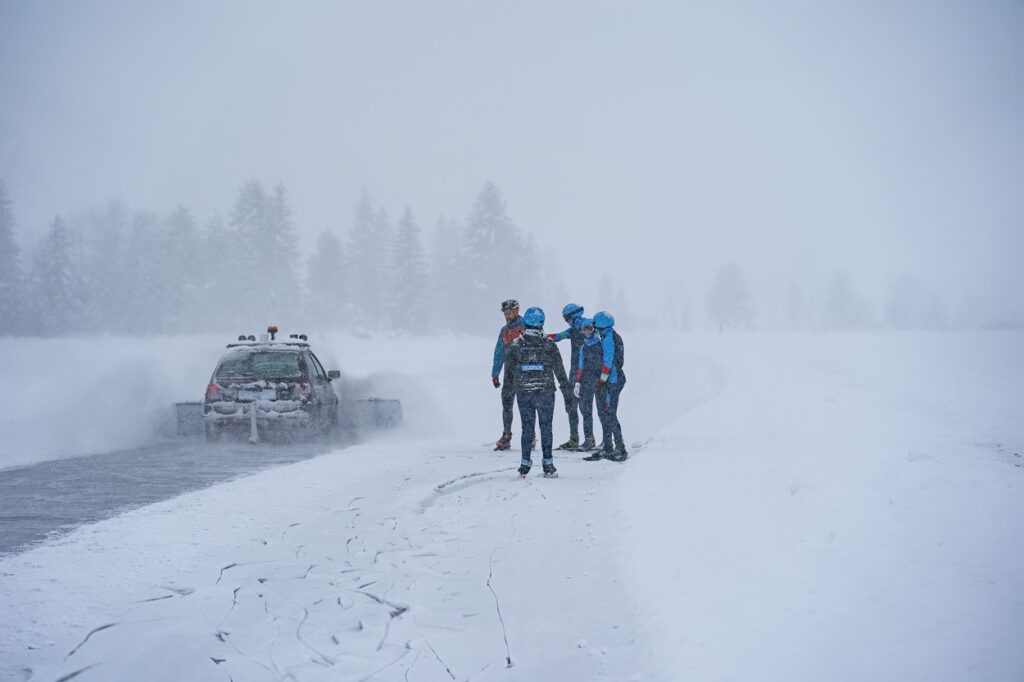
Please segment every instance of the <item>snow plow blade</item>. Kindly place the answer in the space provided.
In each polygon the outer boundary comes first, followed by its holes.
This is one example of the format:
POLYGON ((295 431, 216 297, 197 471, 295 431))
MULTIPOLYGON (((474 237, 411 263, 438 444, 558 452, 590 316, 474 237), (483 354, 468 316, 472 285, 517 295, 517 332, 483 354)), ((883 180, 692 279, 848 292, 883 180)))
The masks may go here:
POLYGON ((203 408, 203 402, 182 402, 180 403, 175 403, 175 412, 176 432, 178 436, 200 436, 204 434, 203 408))
POLYGON ((369 398, 351 401, 344 401, 339 404, 339 424, 344 428, 353 430, 357 432, 394 428, 400 425, 403 417, 401 404, 400 400, 390 399, 369 398))
MULTIPOLYGON (((338 424, 345 431, 364 433, 377 430, 394 428, 401 425, 403 417, 401 401, 393 399, 368 398, 359 400, 341 401, 338 406, 339 415, 338 424)), ((181 402, 175 404, 175 431, 178 436, 202 436, 204 432, 203 402, 181 402)))

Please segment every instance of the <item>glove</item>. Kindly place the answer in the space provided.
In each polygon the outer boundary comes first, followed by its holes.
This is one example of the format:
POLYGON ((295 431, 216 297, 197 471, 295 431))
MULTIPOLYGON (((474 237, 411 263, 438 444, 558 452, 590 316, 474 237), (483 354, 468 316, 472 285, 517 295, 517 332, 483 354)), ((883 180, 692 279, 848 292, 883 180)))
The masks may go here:
POLYGON ((492 380, 493 386, 498 389, 501 385, 500 381, 498 376, 492 376, 492 380))
POLYGON ((573 395, 578 399, 580 398, 581 392, 581 384, 578 382, 574 384, 573 391, 573 395))

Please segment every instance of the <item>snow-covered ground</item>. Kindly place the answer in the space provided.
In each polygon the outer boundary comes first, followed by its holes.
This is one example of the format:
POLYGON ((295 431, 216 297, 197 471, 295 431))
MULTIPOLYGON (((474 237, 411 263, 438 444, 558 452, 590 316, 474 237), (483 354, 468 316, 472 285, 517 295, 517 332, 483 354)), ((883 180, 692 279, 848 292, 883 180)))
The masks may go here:
MULTIPOLYGON (((645 443, 626 464, 580 462, 579 455, 555 455, 561 478, 515 477, 518 453, 493 453, 488 445, 500 431, 499 399, 488 378, 491 339, 369 340, 340 335, 315 340, 325 365, 365 377, 370 391, 402 398, 408 424, 375 440, 132 511, 0 562, 0 679, 75 680, 446 680, 742 680, 1018 680, 1024 677, 1024 583, 1018 574, 1024 563, 1024 334, 1016 332, 925 334, 644 334, 625 331, 628 382, 620 409, 626 441, 645 443)), ((2 466, 78 452, 139 444, 151 435, 164 403, 197 397, 219 352, 219 339, 1 341, 4 403, 2 466), (38 431, 46 409, 74 428, 38 431)), ((556 439, 566 436, 565 417, 557 411, 556 439)))

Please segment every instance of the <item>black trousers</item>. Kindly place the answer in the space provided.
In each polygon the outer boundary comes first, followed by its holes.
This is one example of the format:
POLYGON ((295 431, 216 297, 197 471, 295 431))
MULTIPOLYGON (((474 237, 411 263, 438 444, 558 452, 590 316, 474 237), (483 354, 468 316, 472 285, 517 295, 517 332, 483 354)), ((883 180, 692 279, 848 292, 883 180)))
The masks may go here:
MULTIPOLYGON (((580 398, 576 400, 576 405, 574 411, 578 409, 583 418, 583 430, 585 439, 594 437, 593 413, 593 408, 598 382, 597 377, 591 378, 584 377, 581 384, 580 398)), ((570 426, 574 420, 570 415, 570 426)), ((572 428, 574 434, 576 429, 572 428)))
POLYGON ((617 414, 620 393, 624 389, 625 381, 623 377, 619 383, 613 384, 608 383, 598 384, 597 395, 598 410, 603 432, 604 452, 610 452, 614 449, 624 449, 625 447, 622 437, 621 428, 617 414), (613 449, 613 436, 616 444, 613 449))
POLYGON ((579 414, 578 410, 580 401, 573 396, 570 396, 566 401, 565 406, 566 412, 567 412, 571 436, 578 439, 579 423, 579 414))
POLYGON ((552 425, 555 397, 554 392, 538 391, 536 392, 518 392, 517 399, 520 413, 522 429, 521 445, 523 462, 530 462, 535 430, 535 422, 539 420, 541 433, 540 437, 544 463, 552 463, 553 436, 552 425))
POLYGON ((503 423, 503 432, 511 432, 513 417, 513 407, 516 395, 513 383, 510 378, 510 374, 506 368, 504 375, 504 379, 501 390, 502 411, 503 423))

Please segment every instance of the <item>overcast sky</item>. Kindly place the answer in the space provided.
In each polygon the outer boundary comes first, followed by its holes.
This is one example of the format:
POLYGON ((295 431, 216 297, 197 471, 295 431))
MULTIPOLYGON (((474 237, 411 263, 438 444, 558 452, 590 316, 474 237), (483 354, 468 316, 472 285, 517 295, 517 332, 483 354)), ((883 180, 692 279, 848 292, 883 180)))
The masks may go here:
POLYGON ((794 275, 812 285, 842 266, 870 290, 901 272, 951 293, 964 289, 1013 302, 1024 287, 1024 2, 854 2, 844 3, 512 2, 20 2, 0 0, 0 175, 7 183, 22 235, 40 232, 55 213, 68 214, 118 198, 133 208, 168 212, 181 202, 202 219, 228 209, 242 181, 284 182, 291 195, 297 224, 305 233, 346 229, 362 185, 396 217, 407 202, 427 229, 443 212, 462 221, 483 181, 494 180, 505 194, 513 219, 557 253, 569 290, 592 297, 600 271, 608 271, 633 305, 649 310, 659 307, 668 281, 700 298, 714 269, 735 259, 761 287, 783 287, 794 275))

